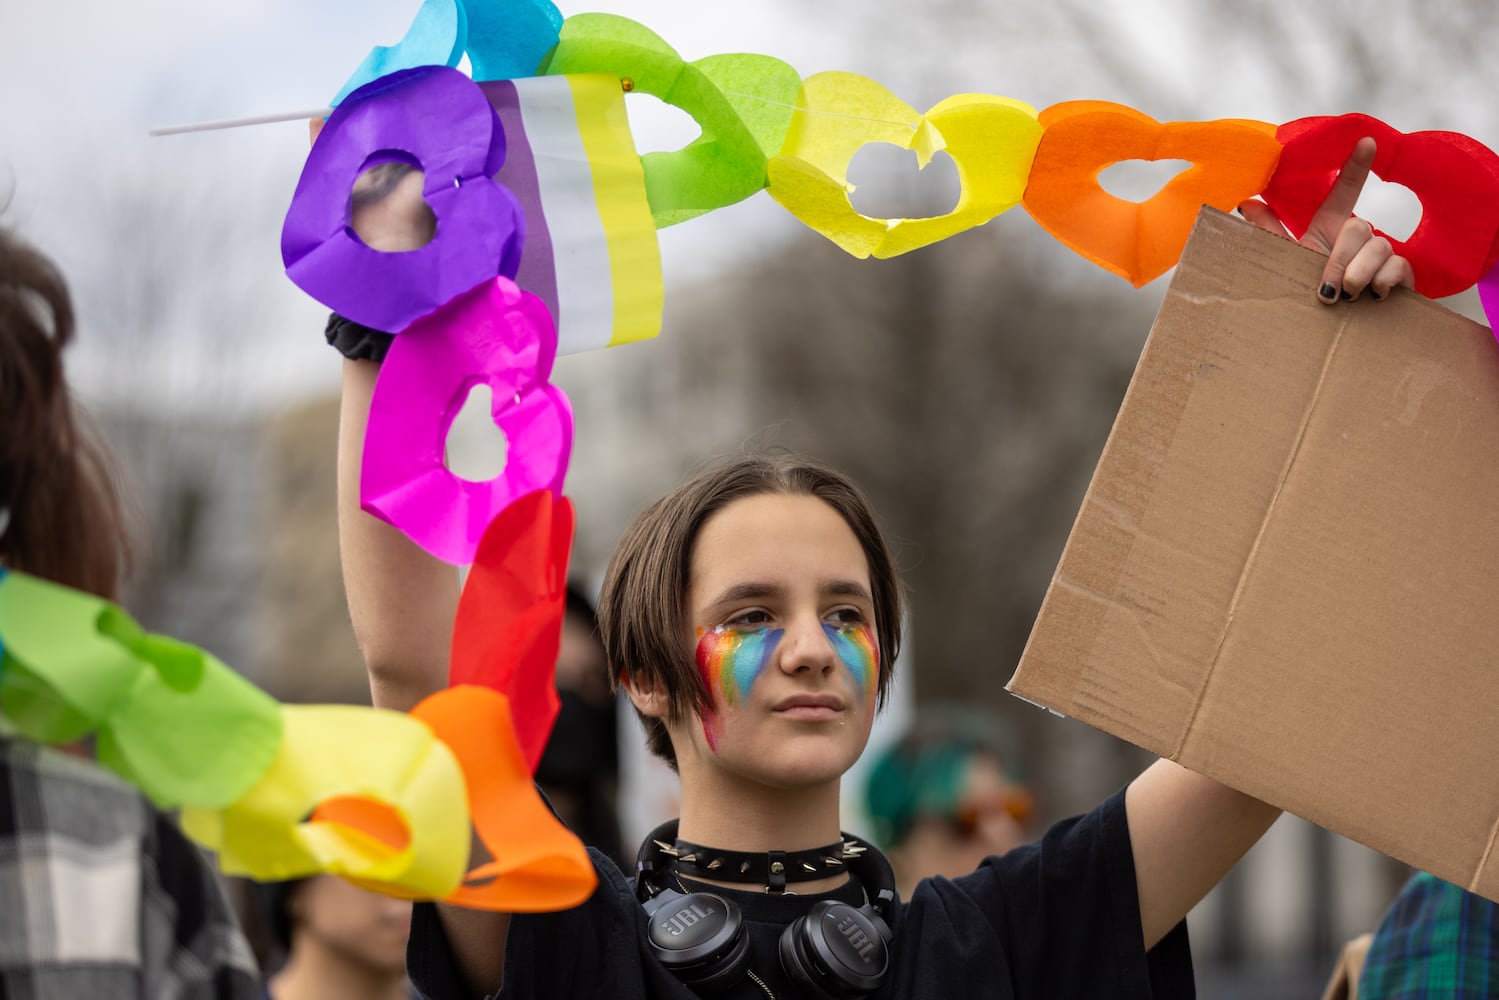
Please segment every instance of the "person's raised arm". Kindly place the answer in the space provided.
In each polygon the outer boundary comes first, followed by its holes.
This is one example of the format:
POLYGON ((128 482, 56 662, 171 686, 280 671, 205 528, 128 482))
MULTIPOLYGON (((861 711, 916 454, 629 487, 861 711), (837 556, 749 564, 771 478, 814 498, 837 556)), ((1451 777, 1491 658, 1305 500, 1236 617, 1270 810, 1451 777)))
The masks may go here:
MULTIPOLYGON (((360 480, 366 425, 380 365, 370 360, 344 360, 338 455, 338 515, 341 564, 352 626, 368 671, 374 705, 406 711, 429 694, 447 687, 451 639, 459 592, 457 569, 433 558, 393 527, 360 509, 360 480)), ((350 202, 350 225, 368 247, 385 252, 414 251, 430 241, 435 225, 421 194, 422 173, 403 164, 391 163, 365 173, 356 183, 350 202)), ((321 123, 313 124, 314 139, 321 123)))
MULTIPOLYGON (((1145 947, 1158 943, 1228 872, 1281 814, 1279 809, 1163 759, 1150 767, 1126 791, 1126 809, 1134 856, 1145 947)), ((1299 243, 1329 256, 1315 294, 1325 305, 1354 299, 1367 289, 1375 299, 1384 299, 1396 285, 1415 286, 1410 263, 1394 253, 1390 243, 1352 213, 1375 158, 1375 141, 1365 137, 1356 144, 1338 179, 1299 243)), ((1247 201, 1239 207, 1242 214, 1257 226, 1285 234, 1277 215, 1261 201, 1247 201)))
MULTIPOLYGON (((338 512, 340 555, 351 622, 369 674, 373 704, 405 712, 428 695, 447 687, 451 642, 460 589, 458 570, 428 554, 393 527, 360 508, 360 474, 366 427, 379 366, 376 361, 344 360, 338 450, 338 512)), ((368 246, 388 253, 418 248, 431 240, 435 222, 421 195, 421 173, 394 163, 390 169, 367 172, 356 184, 351 201, 351 225, 368 246)), ((439 904, 436 909, 459 975, 475 997, 495 993, 501 984, 509 915, 439 904)), ((314 140, 323 122, 314 120, 311 131, 314 140)))

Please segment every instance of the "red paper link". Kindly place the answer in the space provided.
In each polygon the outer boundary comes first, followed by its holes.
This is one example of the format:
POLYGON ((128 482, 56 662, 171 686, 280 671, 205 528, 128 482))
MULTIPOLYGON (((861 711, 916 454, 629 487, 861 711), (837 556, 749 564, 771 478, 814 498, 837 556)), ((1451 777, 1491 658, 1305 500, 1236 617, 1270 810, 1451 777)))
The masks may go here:
MULTIPOLYGON (((412 709, 412 716, 428 724, 453 752, 464 774, 475 832, 493 860, 468 871, 462 884, 444 900, 465 907, 511 912, 555 911, 579 905, 591 895, 596 885, 596 873, 581 842, 547 808, 529 777, 535 764, 527 765, 515 737, 521 719, 512 717, 510 701, 501 693, 483 687, 459 686, 434 694, 412 709)), ((546 670, 548 685, 553 671, 546 670)))
POLYGON ((1423 209, 1422 219, 1407 241, 1400 241, 1381 233, 1412 266, 1418 291, 1432 298, 1453 295, 1470 287, 1499 260, 1499 156, 1478 141, 1458 133, 1438 131, 1403 133, 1366 114, 1346 114, 1341 116, 1304 118, 1282 125, 1276 135, 1285 147, 1278 168, 1262 196, 1298 240, 1331 189, 1338 172, 1360 137, 1373 137, 1378 147, 1372 172, 1385 181, 1406 186, 1420 199, 1423 209))
POLYGON ((566 497, 555 502, 549 489, 521 496, 497 515, 482 536, 459 601, 450 661, 450 686, 477 685, 498 690, 508 697, 515 721, 516 735, 528 766, 533 774, 560 705, 553 680, 565 603, 566 574, 575 521, 572 505, 566 497))
POLYGON ((1261 191, 1273 173, 1280 150, 1272 125, 1248 120, 1228 119, 1204 122, 1160 122, 1127 106, 1101 101, 1073 101, 1052 106, 1038 115, 1044 128, 1023 200, 1024 207, 1043 228, 1076 252, 1141 287, 1171 268, 1178 261, 1200 207, 1206 203, 1227 212, 1261 191), (1150 199, 1137 204, 1108 194, 1098 183, 1099 172, 1119 161, 1189 159, 1194 165, 1176 176, 1150 199))

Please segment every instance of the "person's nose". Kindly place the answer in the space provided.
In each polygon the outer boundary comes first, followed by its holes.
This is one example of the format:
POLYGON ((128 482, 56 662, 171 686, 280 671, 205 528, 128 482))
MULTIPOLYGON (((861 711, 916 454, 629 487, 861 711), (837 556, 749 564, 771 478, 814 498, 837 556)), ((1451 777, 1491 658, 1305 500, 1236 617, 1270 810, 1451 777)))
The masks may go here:
POLYGON ((780 669, 789 674, 814 672, 826 675, 831 673, 836 665, 836 652, 831 641, 822 626, 821 620, 814 617, 807 620, 799 620, 787 626, 782 641, 779 656, 780 669))

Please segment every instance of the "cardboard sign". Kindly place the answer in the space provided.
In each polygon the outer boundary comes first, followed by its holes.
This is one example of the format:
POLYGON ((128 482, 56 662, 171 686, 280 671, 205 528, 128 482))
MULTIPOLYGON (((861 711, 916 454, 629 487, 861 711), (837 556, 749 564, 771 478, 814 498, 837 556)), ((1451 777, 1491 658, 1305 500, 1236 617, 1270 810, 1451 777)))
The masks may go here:
POLYGON ((1499 346, 1489 330, 1401 288, 1388 300, 1320 305, 1313 296, 1325 258, 1211 209, 1201 214, 1159 314, 1009 689, 1492 899, 1499 899, 1499 779, 1499 346))

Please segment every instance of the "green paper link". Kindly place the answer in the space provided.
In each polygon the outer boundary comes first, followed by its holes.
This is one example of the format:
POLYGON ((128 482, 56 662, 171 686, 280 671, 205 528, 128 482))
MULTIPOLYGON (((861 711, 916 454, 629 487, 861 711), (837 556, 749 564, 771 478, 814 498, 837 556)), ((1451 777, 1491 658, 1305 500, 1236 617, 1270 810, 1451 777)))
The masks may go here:
POLYGON ((0 711, 24 736, 45 743, 67 743, 97 731, 99 761, 136 785, 162 809, 188 805, 222 809, 242 797, 266 772, 280 745, 282 728, 279 704, 210 654, 168 637, 146 633, 124 611, 104 599, 13 571, 0 577, 0 648, 4 648, 4 666, 0 673, 0 711))
POLYGON ((545 75, 608 72, 630 81, 633 90, 649 93, 689 114, 703 131, 697 139, 673 153, 653 152, 641 156, 648 202, 658 229, 681 222, 743 200, 766 186, 766 160, 779 152, 788 131, 802 82, 793 67, 773 57, 751 54, 717 55, 690 64, 650 29, 626 18, 598 13, 575 15, 564 20, 557 45, 539 71, 545 75))

